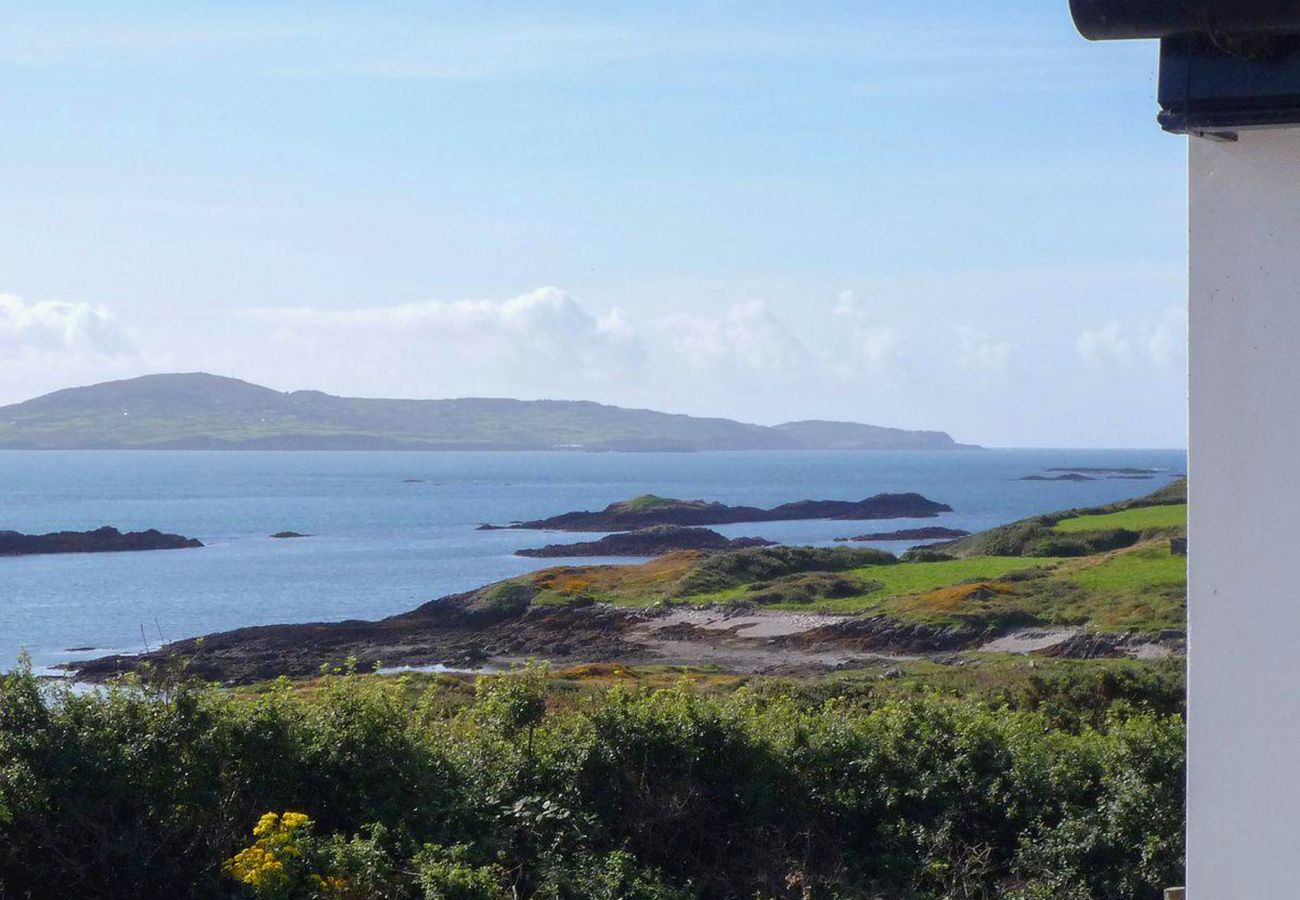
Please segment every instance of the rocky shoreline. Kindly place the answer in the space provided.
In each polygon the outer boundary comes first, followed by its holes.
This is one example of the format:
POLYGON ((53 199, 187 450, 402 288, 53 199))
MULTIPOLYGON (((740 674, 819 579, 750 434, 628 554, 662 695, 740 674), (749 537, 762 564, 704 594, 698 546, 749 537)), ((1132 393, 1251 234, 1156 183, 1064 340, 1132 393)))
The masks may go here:
POLYGON ((141 655, 114 655, 65 665, 70 676, 81 682, 102 682, 127 673, 171 670, 230 685, 248 684, 280 677, 312 677, 323 669, 353 662, 359 671, 440 666, 463 669, 502 668, 537 657, 561 666, 595 663, 712 667, 743 674, 811 675, 894 660, 927 659, 946 664, 958 661, 956 654, 986 649, 1063 658, 1139 658, 1183 652, 1182 634, 1153 637, 1089 633, 1079 628, 1054 632, 1044 641, 1042 629, 1015 627, 992 630, 975 626, 940 627, 870 614, 850 615, 765 610, 749 604, 710 605, 662 604, 651 607, 617 607, 604 604, 553 606, 506 603, 490 588, 442 598, 403 614, 376 621, 357 620, 248 627, 175 642, 141 655))

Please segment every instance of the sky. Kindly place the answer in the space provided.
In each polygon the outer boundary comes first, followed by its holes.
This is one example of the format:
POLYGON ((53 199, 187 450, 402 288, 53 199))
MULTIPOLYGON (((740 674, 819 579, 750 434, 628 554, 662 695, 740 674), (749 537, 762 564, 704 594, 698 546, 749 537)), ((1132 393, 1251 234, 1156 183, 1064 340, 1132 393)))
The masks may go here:
POLYGON ((60 388, 153 372, 209 370, 286 390, 310 388, 354 396, 575 398, 766 423, 818 417, 948 431, 959 440, 997 446, 1185 447, 1186 144, 1155 126, 1156 47, 1148 43, 1088 44, 1074 33, 1065 0, 774 2, 329 3, 0 3, 0 404, 60 388))

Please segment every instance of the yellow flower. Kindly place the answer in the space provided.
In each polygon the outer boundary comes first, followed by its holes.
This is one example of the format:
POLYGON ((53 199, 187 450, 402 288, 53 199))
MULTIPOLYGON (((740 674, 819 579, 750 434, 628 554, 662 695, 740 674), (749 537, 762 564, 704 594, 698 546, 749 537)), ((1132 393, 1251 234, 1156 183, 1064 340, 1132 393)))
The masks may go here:
POLYGON ((285 812, 281 819, 281 823, 284 829, 289 830, 293 830, 310 824, 311 820, 306 814, 294 812, 285 812))
MULTIPOLYGON (((278 889, 288 884, 290 876, 285 862, 303 855, 297 832, 306 832, 313 824, 306 814, 286 811, 283 815, 269 812, 260 817, 253 830, 255 842, 226 861, 223 867, 224 872, 241 883, 259 889, 278 889)), ((331 885, 331 889, 337 889, 338 885, 331 885)))
POLYGON ((280 821, 279 815, 273 812, 269 812, 262 815, 253 830, 254 837, 258 838, 266 836, 272 832, 277 828, 280 821))

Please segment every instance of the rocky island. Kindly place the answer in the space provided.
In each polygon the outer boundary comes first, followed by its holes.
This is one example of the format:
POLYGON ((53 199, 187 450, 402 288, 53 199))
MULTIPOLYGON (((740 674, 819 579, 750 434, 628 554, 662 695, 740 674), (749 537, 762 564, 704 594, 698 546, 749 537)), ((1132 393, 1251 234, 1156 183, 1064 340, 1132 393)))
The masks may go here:
POLYGON ((921 540, 950 540, 968 536, 970 532, 960 529, 933 526, 929 527, 882 532, 874 532, 851 537, 836 538, 836 542, 904 541, 921 540))
POLYGON ((746 537, 730 539, 711 529, 673 525, 658 525, 627 532, 615 533, 597 540, 565 544, 551 544, 538 548, 529 548, 516 551, 515 556, 535 558, 597 557, 654 557, 681 550, 732 550, 750 547, 771 546, 773 542, 760 538, 746 537))
POLYGON ((500 528, 581 532, 608 532, 629 531, 659 525, 673 525, 693 527, 727 524, 826 519, 831 520, 864 520, 902 518, 930 518, 952 510, 950 506, 929 499, 917 493, 881 493, 860 501, 804 500, 784 504, 768 509, 746 506, 732 506, 714 501, 668 498, 650 494, 614 503, 599 511, 576 511, 538 520, 515 522, 504 526, 483 524, 479 530, 492 530, 500 528))
POLYGON ((25 534, 14 531, 0 531, 0 556, 138 551, 195 548, 204 546, 200 541, 179 535, 164 533, 154 529, 124 533, 113 527, 106 526, 90 531, 67 531, 42 534, 25 534))

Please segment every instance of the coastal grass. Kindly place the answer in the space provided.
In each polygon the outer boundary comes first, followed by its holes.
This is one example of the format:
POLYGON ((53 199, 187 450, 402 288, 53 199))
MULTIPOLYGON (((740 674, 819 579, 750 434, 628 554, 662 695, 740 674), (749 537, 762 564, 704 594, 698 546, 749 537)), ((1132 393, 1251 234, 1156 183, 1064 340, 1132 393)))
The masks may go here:
POLYGON ((1187 521, 1187 504, 1173 504, 1139 507, 1106 514, 1079 516, 1062 520, 1056 523, 1053 530, 1065 533, 1077 533, 1123 529, 1140 532, 1159 529, 1185 528, 1187 521))
POLYGON ((946 627, 959 626, 1009 627, 1017 625, 1086 626, 1095 631, 1150 634, 1186 628, 1186 559, 1171 555, 1166 541, 1148 541, 1127 549, 1091 557, 1034 561, 1035 566, 1023 566, 983 580, 969 580, 920 593, 891 598, 877 607, 877 611, 899 619, 946 627))
POLYGON ((1100 630, 1143 632, 1184 629, 1186 624, 1186 558, 1171 554, 1167 542, 1158 540, 1144 543, 1125 551, 1110 554, 1099 560, 1090 560, 1087 564, 1071 566, 1061 577, 1069 583, 1083 590, 1082 600, 1074 606, 1074 614, 1100 630))
POLYGON ((839 569, 825 568, 761 578, 742 571, 737 582, 717 590, 692 591, 690 586, 711 580, 698 578, 701 567, 709 565, 710 554, 694 551, 671 554, 640 565, 556 567, 526 576, 536 606, 605 603, 620 606, 648 606, 660 603, 699 605, 750 605, 768 610, 854 615, 884 615, 897 620, 941 627, 1000 629, 1019 625, 1088 626, 1097 630, 1152 633, 1185 627, 1186 559, 1171 554, 1166 540, 1150 540, 1126 549, 1084 557, 1040 558, 983 556, 932 562, 904 562, 839 569))
MULTIPOLYGON (((849 571, 846 575, 859 581, 864 588, 861 594, 819 600, 812 603, 768 603, 764 608, 792 611, 812 611, 826 613, 852 614, 875 611, 905 611, 895 601, 963 583, 998 579, 1012 572, 1036 566, 1050 566, 1059 561, 1047 559, 1029 561, 1018 557, 977 557, 950 561, 906 563, 886 566, 868 566, 849 571)), ((753 587, 743 586, 714 594, 695 595, 686 599, 693 603, 723 603, 744 600, 753 587)))
POLYGON ((689 502, 672 498, 668 498, 652 494, 644 494, 616 504, 625 511, 641 511, 669 506, 679 505, 689 502))

